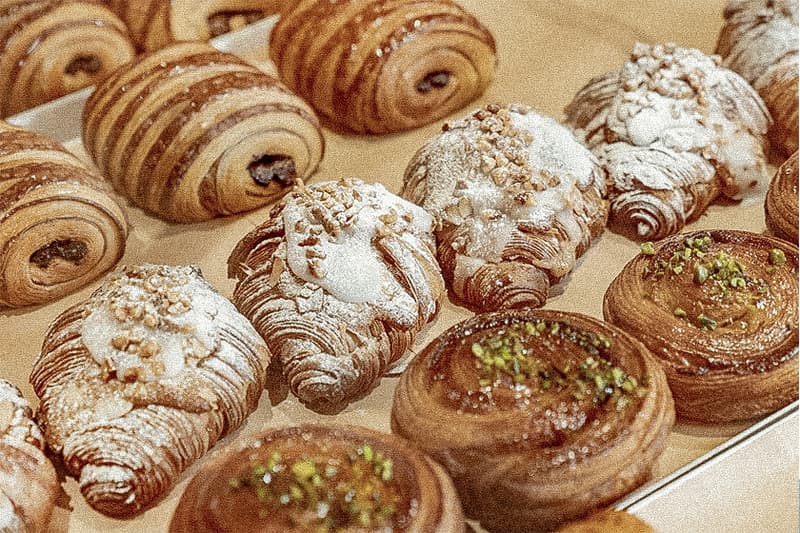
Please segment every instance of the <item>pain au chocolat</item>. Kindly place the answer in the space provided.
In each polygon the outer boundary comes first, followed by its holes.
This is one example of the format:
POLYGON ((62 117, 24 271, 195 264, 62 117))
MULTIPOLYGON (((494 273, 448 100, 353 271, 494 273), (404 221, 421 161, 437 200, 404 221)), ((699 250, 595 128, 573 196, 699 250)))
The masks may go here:
POLYGON ((666 371, 679 419, 700 423, 716 423, 750 419, 770 413, 798 398, 798 246, 770 236, 741 231, 713 230, 679 234, 654 244, 645 243, 640 254, 628 263, 607 289, 603 308, 605 318, 640 340, 652 351, 666 371))
POLYGON ((798 211, 798 191, 800 184, 800 176, 798 170, 798 152, 795 152, 788 160, 784 162, 773 177, 767 192, 764 205, 766 225, 770 232, 776 236, 796 244, 798 243, 798 225, 800 221, 798 211))
POLYGON ((466 531, 463 514, 452 483, 442 468, 405 440, 359 427, 307 425, 272 430, 223 451, 192 480, 178 504, 170 528, 170 533, 198 533, 226 531, 242 531, 266 533, 311 532, 345 532, 461 533, 466 531))
POLYGON ((581 314, 535 309, 517 309, 478 315, 454 326, 428 345, 402 375, 393 400, 391 430, 414 442, 451 474, 467 517, 478 519, 483 527, 492 532, 524 532, 549 530, 605 507, 649 479, 654 461, 663 450, 674 420, 674 407, 663 370, 642 344, 614 326, 581 314))

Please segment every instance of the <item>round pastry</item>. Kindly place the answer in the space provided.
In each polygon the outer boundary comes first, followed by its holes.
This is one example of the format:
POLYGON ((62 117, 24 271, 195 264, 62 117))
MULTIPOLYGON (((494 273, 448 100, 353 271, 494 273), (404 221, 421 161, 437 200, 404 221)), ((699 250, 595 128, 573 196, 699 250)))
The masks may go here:
POLYGON ((698 218, 715 198, 721 195, 735 200, 763 195, 769 180, 765 156, 770 118, 760 97, 740 75, 720 66, 719 56, 709 56, 695 49, 680 48, 671 43, 651 46, 637 43, 630 58, 619 70, 591 80, 565 109, 567 120, 597 156, 609 179, 610 218, 608 227, 637 241, 659 239, 679 231, 685 224, 698 218))
POLYGON ((491 532, 524 532, 548 530, 604 507, 643 483, 650 475, 654 461, 663 450, 674 420, 674 408, 664 373, 643 345, 612 325, 584 315, 547 310, 523 309, 478 315, 447 330, 424 349, 403 374, 395 392, 391 422, 392 430, 416 443, 451 474, 467 516, 478 520, 491 532))
POLYGON ((119 70, 96 90, 86 104, 83 120, 83 139, 85 147, 105 176, 135 204, 164 219, 180 222, 192 222, 254 209, 277 199, 298 179, 306 178, 315 170, 323 154, 324 142, 317 120, 310 108, 273 78, 232 55, 220 52, 203 43, 180 43, 141 57, 119 70))
POLYGON ((567 128, 525 106, 492 104, 461 120, 443 125, 443 131, 427 142, 415 155, 406 170, 402 195, 426 209, 436 220, 437 254, 445 278, 455 295, 471 306, 484 311, 511 307, 544 305, 550 287, 571 272, 577 260, 604 229, 607 212, 605 183, 595 157, 579 143, 567 128))
POLYGON ((798 72, 800 65, 798 58, 798 0, 730 0, 724 11, 725 23, 720 34, 716 52, 723 56, 725 66, 740 73, 761 95, 774 121, 770 131, 771 141, 788 155, 798 150, 798 72))
POLYGON ((402 356, 422 327, 435 317, 445 288, 433 252, 432 218, 424 210, 388 192, 381 184, 367 184, 354 178, 298 187, 273 209, 268 219, 238 242, 228 261, 228 276, 238 280, 232 300, 267 341, 281 367, 292 392, 309 408, 323 412, 338 412, 350 402, 366 395, 377 385, 388 366, 402 356))
POLYGON ((556 533, 654 533, 654 529, 650 525, 633 515, 622 511, 618 511, 610 509, 590 516, 582 520, 571 523, 558 529, 556 533))
POLYGON ((122 211, 110 195, 109 188, 103 179, 59 144, 45 135, 21 129, 0 121, 0 307, 19 307, 52 301, 83 287, 113 267, 123 254, 127 235, 127 225, 122 211))
POLYGON ((771 182, 765 200, 765 216, 767 227, 772 234, 796 244, 798 243, 798 188, 800 184, 800 179, 798 171, 798 152, 795 152, 780 168, 776 173, 771 182))
POLYGON ((43 532, 47 526, 60 488, 55 470, 43 452, 45 443, 40 430, 33 420, 33 414, 29 404, 22 396, 18 389, 5 380, 0 379, 0 531, 10 533, 43 532))
POLYGON ((643 342, 659 360, 666 371, 679 418, 690 422, 715 423, 744 420, 770 413, 798 398, 798 251, 796 245, 773 237, 740 231, 714 230, 676 235, 655 244, 644 243, 640 254, 630 261, 607 289, 604 301, 604 317, 643 342))
POLYGON ((270 36, 270 53, 283 81, 311 104, 330 126, 356 133, 386 133, 418 127, 435 121, 466 105, 483 93, 492 79, 495 63, 495 44, 492 35, 476 19, 450 0, 404 0, 388 2, 376 0, 301 0, 291 9, 283 12, 270 36))
POLYGON ((204 280, 196 267, 145 265, 126 268, 110 277, 89 299, 66 310, 50 325, 30 379, 40 402, 38 417, 50 449, 62 457, 66 470, 77 478, 82 493, 90 506, 109 516, 130 516, 141 512, 164 496, 177 480, 178 476, 221 438, 238 428, 255 408, 263 390, 270 353, 248 321, 204 280))
POLYGON ((401 531, 411 533, 465 533, 464 517, 451 481, 440 467, 404 440, 360 427, 307 425, 269 431, 219 455, 191 481, 177 507, 170 528, 171 533, 242 531, 267 533, 352 531, 365 532, 401 531))
POLYGON ((94 85, 104 79, 119 66, 131 60, 136 52, 124 23, 110 10, 97 1, 43 0, 0 0, 0 105, 0 117, 6 117, 90 85, 94 85))

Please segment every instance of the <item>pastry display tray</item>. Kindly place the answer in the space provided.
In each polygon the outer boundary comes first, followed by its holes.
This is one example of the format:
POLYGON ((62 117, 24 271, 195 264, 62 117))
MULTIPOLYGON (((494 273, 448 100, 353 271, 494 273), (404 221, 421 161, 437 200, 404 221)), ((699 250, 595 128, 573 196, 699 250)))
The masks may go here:
MULTIPOLYGON (((726 1, 604 1, 592 2, 506 1, 484 2, 473 0, 460 2, 490 28, 497 41, 499 62, 496 77, 484 97, 451 119, 488 102, 521 102, 558 119, 575 92, 590 78, 616 67, 627 57, 634 41, 673 41, 712 52, 726 1)), ((666 451, 657 461, 652 482, 617 504, 649 520, 660 531, 797 531, 797 404, 762 420, 748 423, 707 427, 678 424, 669 437, 666 451)), ((244 215, 186 226, 159 221, 118 197, 127 214, 130 232, 122 264, 155 263, 198 265, 211 284, 229 298, 234 283, 226 277, 226 259, 238 240, 266 217, 268 207, 244 215)), ((384 184, 391 192, 399 192, 405 165, 421 144, 441 127, 439 123, 405 133, 385 136, 342 136, 325 129, 326 154, 313 182, 352 176, 384 184)), ((389 416, 396 377, 389 376, 367 397, 334 416, 318 415, 304 408, 293 397, 270 399, 267 394, 242 428, 219 443, 212 454, 234 440, 272 427, 318 421, 357 424, 389 432, 389 416)), ((555 290, 547 308, 580 312, 602 319, 602 293, 626 262, 638 252, 638 244, 606 231, 580 260, 573 274, 555 290)), ((62 311, 88 296, 100 280, 78 292, 46 306, 0 312, 0 375, 20 387, 28 400, 36 401, 27 379, 49 323, 62 311)), ((207 462, 208 455, 190 468, 170 493, 154 507, 132 520, 113 520, 87 507, 73 478, 65 477, 49 532, 164 532, 187 481, 207 462)), ((79 140, 82 105, 92 89, 86 89, 16 116, 8 121, 53 135, 81 157, 87 158, 79 140)), ((725 228, 764 232, 763 196, 739 204, 713 205, 691 228, 725 228)), ((274 19, 268 19, 213 41, 216 47, 237 53, 269 70, 274 69, 267 59, 267 38, 274 19)), ((445 300, 439 317, 419 335, 407 358, 453 324, 470 316, 470 312, 445 300)))

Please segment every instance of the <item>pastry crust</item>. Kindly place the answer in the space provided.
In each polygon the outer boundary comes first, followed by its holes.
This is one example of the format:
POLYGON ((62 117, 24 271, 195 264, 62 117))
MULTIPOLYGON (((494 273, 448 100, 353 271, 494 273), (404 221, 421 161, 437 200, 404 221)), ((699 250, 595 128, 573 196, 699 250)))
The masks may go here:
POLYGON ((455 295, 470 306, 483 311, 522 306, 542 306, 551 286, 566 277, 594 238, 604 230, 607 214, 606 187, 595 157, 578 142, 569 130, 549 118, 536 113, 526 106, 491 104, 461 120, 445 124, 442 132, 429 141, 415 154, 406 170, 402 195, 426 209, 436 220, 437 254, 445 279, 455 295))
POLYGON ((489 31, 476 19, 450 0, 396 0, 388 2, 376 0, 301 0, 291 9, 284 12, 270 35, 270 54, 284 82, 314 106, 327 125, 354 133, 384 133, 410 129, 434 122, 471 102, 483 93, 493 77, 495 62, 495 42, 489 31))
POLYGON ((714 230, 680 234, 661 241, 629 262, 606 291, 603 310, 605 318, 642 341, 660 361, 667 374, 679 418, 690 422, 717 423, 749 419, 770 413, 798 398, 798 246, 773 237, 741 231, 714 230))
POLYGON ((93 93, 85 106, 82 131, 84 146, 104 175, 135 204, 164 219, 180 222, 198 221, 254 209, 276 200, 298 179, 304 179, 314 172, 324 152, 324 140, 317 120, 310 107, 273 78, 232 55, 220 52, 205 43, 178 43, 162 50, 146 54, 119 70, 93 93))
POLYGON ((650 525, 633 515, 626 512, 610 509, 590 516, 582 520, 567 525, 558 529, 556 533, 654 533, 654 529, 650 525))
POLYGON ((264 386, 269 350, 246 319, 226 300, 202 279, 197 268, 147 265, 126 268, 109 278, 89 299, 68 309, 51 324, 30 378, 40 402, 39 417, 49 448, 61 456, 68 472, 77 478, 82 493, 91 507, 109 516, 131 516, 154 504, 171 489, 180 473, 230 431, 234 431, 255 408, 264 386))
POLYGON ((746 196, 757 197, 764 193, 769 180, 765 156, 770 118, 760 97, 740 75, 720 66, 719 56, 707 56, 698 50, 678 47, 670 43, 649 46, 637 42, 630 58, 619 70, 591 80, 565 109, 567 120, 598 158, 609 179, 610 228, 633 239, 655 240, 672 234, 700 216, 714 199, 720 195, 737 200, 746 196))
POLYGON ((170 533, 226 531, 243 531, 279 533, 294 531, 401 531, 411 533, 461 533, 466 531, 463 514, 452 483, 442 468, 406 441, 397 437, 354 426, 306 425, 272 430, 222 452, 194 478, 187 488, 174 514, 170 528, 170 533), (280 494, 279 484, 296 481, 297 498, 270 507, 270 491, 280 494), (371 503, 364 504, 360 487, 382 494, 385 505, 394 511, 376 515, 371 503), (353 488, 352 505, 363 505, 368 528, 359 524, 352 508, 348 511, 341 493, 351 483, 353 488), (253 487, 249 479, 258 466, 265 466, 270 481, 253 487), (365 465, 376 473, 367 471, 362 477, 347 475, 365 465), (318 483, 312 489, 302 482, 314 478, 318 483), (260 499, 255 490, 264 490, 260 499))
POLYGON ((449 329, 424 349, 403 374, 395 392, 391 423, 393 431, 413 441, 447 470, 453 479, 468 517, 478 519, 489 532, 546 531, 604 507, 643 483, 650 475, 653 462, 663 450, 674 419, 673 403, 664 373, 643 345, 617 328, 585 315, 545 310, 521 309, 478 315, 449 329))
POLYGON ((123 255, 127 234, 127 226, 123 212, 110 195, 110 189, 103 179, 57 142, 42 134, 24 130, 0 121, 0 307, 20 307, 52 301, 83 287, 113 267, 123 255))
POLYGON ((778 170, 770 183, 765 202, 765 216, 767 227, 771 233, 783 239, 798 245, 798 189, 800 182, 798 170, 798 152, 795 152, 778 170))
POLYGON ((233 297, 234 303, 252 322, 271 347, 294 394, 309 408, 323 412, 335 412, 373 390, 388 367, 408 349, 418 331, 437 314, 444 287, 433 252, 432 218, 420 208, 392 194, 381 185, 364 183, 355 178, 298 187, 273 209, 268 219, 239 242, 228 260, 228 276, 238 280, 233 297))

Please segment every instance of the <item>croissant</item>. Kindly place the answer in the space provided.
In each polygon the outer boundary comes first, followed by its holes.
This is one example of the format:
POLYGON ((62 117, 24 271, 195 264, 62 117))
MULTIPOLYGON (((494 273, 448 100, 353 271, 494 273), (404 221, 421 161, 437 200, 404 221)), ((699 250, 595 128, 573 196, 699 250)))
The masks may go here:
POLYGON ((155 215, 171 221, 192 222, 254 209, 277 199, 295 179, 308 177, 316 168, 324 152, 324 142, 316 117, 308 106, 274 79, 232 55, 220 52, 203 43, 180 43, 145 55, 118 71, 95 91, 86 104, 83 120, 83 139, 85 147, 105 176, 134 203, 155 215))
POLYGON ((386 133, 414 128, 431 123, 468 104, 483 93, 492 79, 495 62, 495 42, 488 30, 476 19, 450 0, 403 0, 388 2, 377 0, 301 0, 281 15, 270 36, 270 54, 283 81, 312 105, 330 126, 354 133, 386 133))
POLYGON ((177 507, 170 528, 171 533, 196 533, 226 531, 268 532, 401 531, 412 533, 465 533, 465 521, 452 482, 440 467, 403 439, 359 427, 306 425, 268 431, 220 454, 191 481, 177 507))
POLYGON ((425 144, 414 156, 406 169, 402 195, 430 212, 436 220, 437 252, 445 280, 459 298, 482 311, 510 307, 544 305, 549 288, 567 275, 595 237, 603 231, 607 215, 606 188, 596 158, 575 139, 571 132, 551 119, 536 113, 524 106, 492 104, 459 121, 445 124, 443 131, 425 144))
POLYGON ((437 314, 444 285, 433 253, 432 218, 425 211, 386 191, 381 184, 367 184, 355 178, 298 187, 273 209, 267 220, 244 237, 234 249, 228 261, 228 276, 238 279, 232 301, 248 317, 273 350, 292 392, 309 408, 322 412, 335 412, 374 389, 387 367, 404 353, 419 330, 437 314))
POLYGON ((582 520, 571 523, 558 529, 556 533, 604 533, 608 532, 619 533, 653 533, 654 529, 645 522, 633 515, 622 511, 610 510, 606 510, 590 516, 582 520))
POLYGON ((111 10, 96 1, 44 0, 0 0, 0 107, 0 117, 6 117, 103 80, 115 69, 133 58, 135 50, 125 25, 111 10))
POLYGON ((628 263, 606 290, 603 309, 605 318, 642 341, 656 356, 664 368, 675 399, 677 415, 683 420, 700 423, 715 423, 746 420, 773 412, 798 398, 798 253, 796 245, 773 237, 741 231, 692 232, 676 235, 655 244, 645 243, 641 253, 628 263))
POLYGON ((770 232, 779 237, 796 244, 798 243, 798 188, 800 184, 800 178, 798 172, 798 152, 795 152, 778 170, 770 183, 764 203, 766 223, 770 232))
POLYGON ((44 441, 40 430, 33 420, 31 408, 18 389, 5 380, 0 379, 0 531, 7 533, 20 533, 45 531, 59 491, 59 486, 55 470, 43 453, 44 441))
POLYGON ((741 74, 760 93, 774 121, 769 133, 773 143, 788 155, 798 150, 798 72, 800 65, 798 58, 798 0, 730 0, 724 11, 725 23, 720 33, 716 52, 723 57, 725 66, 741 74))
POLYGON ((49 448, 62 457, 67 471, 78 479, 80 490, 90 506, 107 515, 123 517, 141 512, 167 493, 185 469, 225 435, 236 429, 256 406, 264 385, 270 353, 247 320, 203 279, 196 268, 186 266, 132 265, 111 276, 88 300, 66 310, 51 324, 30 378, 40 402, 39 417, 49 448))
POLYGON ((771 121, 759 95, 736 73, 719 66, 720 58, 670 44, 650 46, 638 43, 620 71, 595 78, 582 88, 565 110, 567 121, 597 156, 610 181, 610 228, 633 239, 655 240, 677 232, 687 223, 699 217, 716 197, 722 195, 734 199, 763 194, 768 178, 765 156, 767 129, 771 121))
POLYGON ((104 180, 59 144, 45 135, 18 128, 0 121, 0 307, 20 307, 55 300, 84 286, 114 266, 124 252, 127 228, 123 212, 111 197, 104 180))
POLYGON ((391 413, 392 431, 416 443, 429 456, 443 466, 452 477, 467 516, 479 521, 488 531, 508 533, 549 530, 607 506, 648 479, 654 462, 663 450, 675 418, 673 403, 663 370, 643 345, 618 328, 584 315, 526 308, 479 315, 455 325, 434 340, 412 361, 397 385, 391 413))

